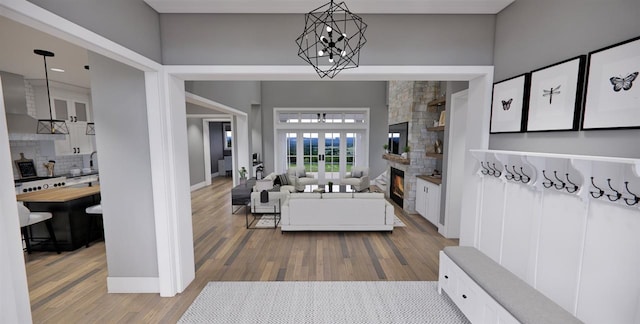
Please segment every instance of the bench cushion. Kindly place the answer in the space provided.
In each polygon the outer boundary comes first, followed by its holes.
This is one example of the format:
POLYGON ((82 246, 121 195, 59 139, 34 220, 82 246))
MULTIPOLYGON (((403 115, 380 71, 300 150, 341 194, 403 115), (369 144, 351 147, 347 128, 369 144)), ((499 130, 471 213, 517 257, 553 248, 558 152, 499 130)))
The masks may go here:
POLYGON ((452 246, 444 248, 445 254, 454 262, 473 280, 481 287, 498 303, 518 320, 523 323, 543 323, 548 324, 555 323, 562 324, 582 322, 550 299, 475 248, 471 247, 452 246))

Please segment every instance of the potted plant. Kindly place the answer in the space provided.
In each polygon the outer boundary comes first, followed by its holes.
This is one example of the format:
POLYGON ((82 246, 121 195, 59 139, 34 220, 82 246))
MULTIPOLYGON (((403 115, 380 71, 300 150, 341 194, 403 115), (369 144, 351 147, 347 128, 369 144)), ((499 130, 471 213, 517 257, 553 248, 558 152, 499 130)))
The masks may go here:
POLYGON ((405 146, 403 149, 403 154, 402 152, 401 156, 406 159, 407 157, 408 159, 408 155, 410 151, 410 147, 409 146, 405 146))
POLYGON ((386 154, 389 154, 389 146, 388 144, 384 144, 383 147, 385 151, 386 154))
POLYGON ((333 186, 333 182, 330 181, 327 183, 328 187, 328 192, 332 192, 333 186))
POLYGON ((246 179, 247 171, 245 167, 241 167, 239 171, 238 170, 240 177, 240 183, 242 184, 246 183, 247 177, 246 179))

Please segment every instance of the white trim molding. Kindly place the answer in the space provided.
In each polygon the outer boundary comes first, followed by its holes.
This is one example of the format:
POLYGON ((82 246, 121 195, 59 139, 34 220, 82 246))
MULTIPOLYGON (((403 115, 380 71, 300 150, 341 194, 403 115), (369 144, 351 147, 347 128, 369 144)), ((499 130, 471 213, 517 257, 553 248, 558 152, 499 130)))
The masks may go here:
MULTIPOLYGON (((191 185, 190 190, 192 192, 199 189, 203 188, 208 185, 206 181, 204 181, 193 185, 191 185)), ((210 178, 209 181, 210 183, 210 178)))
POLYGON ((107 289, 108 293, 160 293, 160 282, 159 278, 155 277, 107 277, 107 289))

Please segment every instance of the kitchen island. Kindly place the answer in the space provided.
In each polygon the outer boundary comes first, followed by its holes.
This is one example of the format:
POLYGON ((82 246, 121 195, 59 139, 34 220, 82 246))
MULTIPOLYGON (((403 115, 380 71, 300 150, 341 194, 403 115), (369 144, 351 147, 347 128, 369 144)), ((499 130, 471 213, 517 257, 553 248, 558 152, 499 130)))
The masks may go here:
MULTIPOLYGON (((52 222, 58 245, 62 251, 72 251, 88 243, 87 240, 92 241, 102 236, 102 233, 89 233, 90 222, 101 221, 101 216, 92 215, 90 216, 86 215, 85 210, 88 207, 100 203, 100 186, 96 185, 89 187, 67 187, 45 190, 17 195, 17 200, 22 202, 32 211, 52 212, 53 216, 52 222)), ((49 241, 33 247, 34 252, 35 250, 56 251, 53 246, 49 241)), ((48 237, 45 227, 33 226, 34 237, 48 237)))

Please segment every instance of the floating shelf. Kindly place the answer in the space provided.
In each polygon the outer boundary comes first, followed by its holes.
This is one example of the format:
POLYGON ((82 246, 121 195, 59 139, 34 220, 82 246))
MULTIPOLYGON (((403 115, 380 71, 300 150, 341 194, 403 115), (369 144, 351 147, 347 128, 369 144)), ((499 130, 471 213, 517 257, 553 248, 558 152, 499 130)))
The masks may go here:
POLYGON ((399 155, 393 154, 383 154, 383 159, 402 164, 408 165, 410 164, 410 160, 399 155))
POLYGON ((427 130, 430 131, 436 132, 440 131, 444 131, 445 130, 445 126, 436 126, 434 127, 427 127, 427 130))
POLYGON ((428 107, 438 107, 442 106, 446 103, 446 99, 445 98, 441 98, 439 99, 435 99, 431 101, 428 103, 427 104, 428 107))
POLYGON ((435 153, 426 153, 426 156, 429 157, 439 159, 443 159, 443 154, 435 153))

